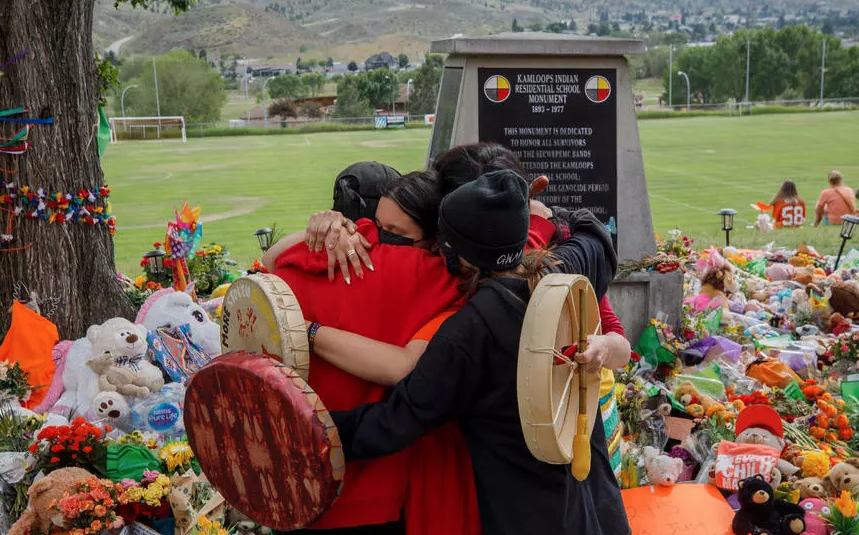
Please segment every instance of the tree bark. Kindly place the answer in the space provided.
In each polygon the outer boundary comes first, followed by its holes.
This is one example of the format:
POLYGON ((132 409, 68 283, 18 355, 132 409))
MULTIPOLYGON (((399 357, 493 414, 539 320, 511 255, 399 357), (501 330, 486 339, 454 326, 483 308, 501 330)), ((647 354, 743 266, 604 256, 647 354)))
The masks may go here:
MULTIPOLYGON (((0 0, 0 65, 28 48, 28 54, 3 71, 0 77, 0 110, 24 105, 30 108, 29 117, 54 117, 54 124, 34 126, 29 136, 33 146, 23 155, 0 154, 0 168, 18 171, 15 175, 0 173, 0 179, 48 193, 61 192, 68 193, 101 187, 104 181, 97 153, 96 133, 98 84, 92 42, 94 0, 0 0)), ((24 251, 0 252, 0 339, 11 323, 8 312, 15 284, 20 281, 43 298, 54 298, 60 301, 56 311, 48 316, 58 327, 62 339, 74 339, 83 335, 89 326, 117 316, 132 318, 133 310, 116 277, 113 241, 105 225, 60 224, 15 217, 12 224, 13 247, 33 243, 24 251)), ((0 137, 10 138, 17 125, 0 122, 0 137)), ((2 229, 4 233, 9 213, 3 212, 2 229)))

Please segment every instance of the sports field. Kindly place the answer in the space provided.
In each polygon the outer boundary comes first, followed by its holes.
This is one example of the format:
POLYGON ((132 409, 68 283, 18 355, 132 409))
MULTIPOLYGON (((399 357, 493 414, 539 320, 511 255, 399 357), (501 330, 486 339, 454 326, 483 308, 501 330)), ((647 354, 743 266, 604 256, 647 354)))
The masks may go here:
MULTIPOLYGON (((204 239, 227 245, 235 259, 245 268, 260 253, 252 231, 275 223, 286 232, 302 228, 311 212, 330 208, 332 183, 337 173, 351 162, 377 159, 404 172, 424 166, 430 131, 421 129, 400 131, 369 131, 296 135, 228 137, 189 140, 187 144, 175 142, 127 142, 109 147, 102 161, 107 183, 113 188, 112 204, 120 226, 116 238, 117 267, 126 274, 138 274, 140 257, 156 241, 163 241, 166 222, 183 201, 203 207, 204 239)), ((716 210, 731 206, 739 211, 731 244, 761 246, 771 241, 790 246, 801 240, 829 251, 839 244, 837 228, 786 230, 763 235, 744 227, 753 222, 756 214, 748 205, 756 201, 769 202, 783 179, 793 178, 811 209, 830 169, 840 169, 851 187, 859 186, 859 113, 835 112, 820 114, 794 114, 733 118, 713 117, 639 121, 652 211, 657 232, 664 232, 678 226, 700 242, 723 241, 716 210)))

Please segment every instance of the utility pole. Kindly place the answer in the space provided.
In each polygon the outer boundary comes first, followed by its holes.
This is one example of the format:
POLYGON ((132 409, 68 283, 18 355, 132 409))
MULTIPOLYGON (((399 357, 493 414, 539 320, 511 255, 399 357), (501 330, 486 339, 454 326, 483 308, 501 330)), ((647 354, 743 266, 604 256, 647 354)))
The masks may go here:
POLYGON ((825 67, 826 39, 824 35, 822 42, 822 53, 821 64, 820 87, 820 103, 822 108, 824 101, 824 89, 825 67))
POLYGON ((264 100, 264 128, 267 128, 267 102, 266 85, 274 78, 272 77, 267 78, 262 87, 262 91, 264 100))
POLYGON ((747 56, 746 69, 745 92, 745 102, 748 103, 749 101, 749 94, 750 72, 750 39, 747 42, 747 56))
POLYGON ((669 44, 669 103, 669 110, 673 108, 673 52, 674 46, 669 44))

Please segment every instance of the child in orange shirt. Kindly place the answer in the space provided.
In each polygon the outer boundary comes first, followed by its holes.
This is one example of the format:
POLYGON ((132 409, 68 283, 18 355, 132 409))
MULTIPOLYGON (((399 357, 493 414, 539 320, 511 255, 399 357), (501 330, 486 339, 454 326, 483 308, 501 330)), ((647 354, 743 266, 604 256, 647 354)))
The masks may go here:
POLYGON ((804 201, 798 194, 796 184, 790 180, 786 179, 777 193, 771 203, 775 222, 775 228, 784 228, 799 227, 804 224, 806 217, 806 206, 804 201))

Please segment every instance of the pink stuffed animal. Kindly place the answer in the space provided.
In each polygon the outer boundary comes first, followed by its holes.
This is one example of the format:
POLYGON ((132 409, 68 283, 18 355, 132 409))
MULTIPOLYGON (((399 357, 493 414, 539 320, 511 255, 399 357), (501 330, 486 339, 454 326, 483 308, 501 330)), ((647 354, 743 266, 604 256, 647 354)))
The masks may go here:
POLYGON ((820 514, 829 514, 830 510, 826 502, 817 498, 808 498, 798 503, 805 511, 805 519, 806 530, 800 535, 830 535, 834 530, 821 518, 820 514))

